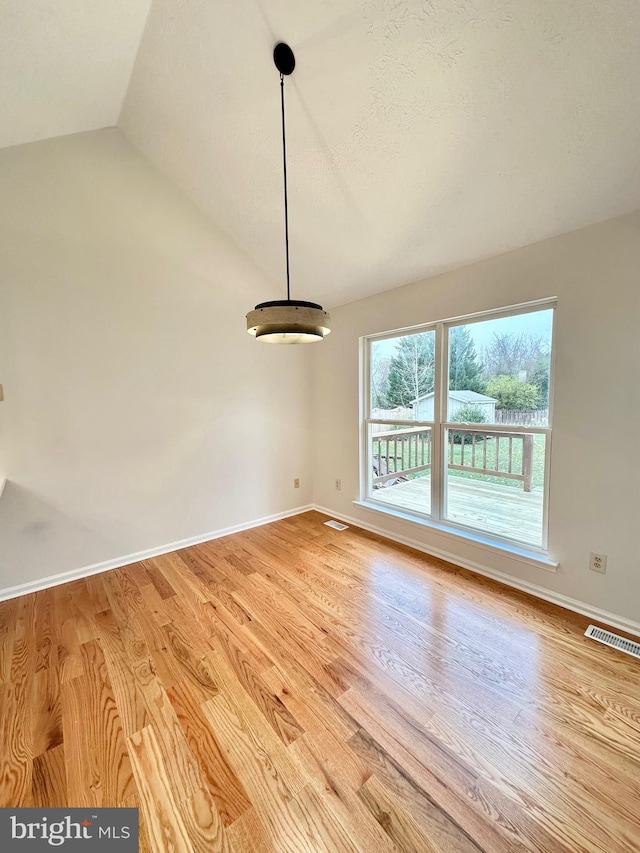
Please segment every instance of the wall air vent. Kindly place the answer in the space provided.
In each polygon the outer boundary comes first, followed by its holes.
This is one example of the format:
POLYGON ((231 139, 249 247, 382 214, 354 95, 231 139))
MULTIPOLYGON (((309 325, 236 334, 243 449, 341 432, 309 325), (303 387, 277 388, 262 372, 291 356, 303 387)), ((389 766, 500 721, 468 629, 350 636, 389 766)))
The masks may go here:
POLYGON ((325 525, 337 530, 342 531, 348 529, 348 526, 334 520, 331 520, 324 523, 325 525))
POLYGON ((591 624, 585 632, 585 636, 640 659, 640 643, 635 642, 605 630, 599 628, 591 624))

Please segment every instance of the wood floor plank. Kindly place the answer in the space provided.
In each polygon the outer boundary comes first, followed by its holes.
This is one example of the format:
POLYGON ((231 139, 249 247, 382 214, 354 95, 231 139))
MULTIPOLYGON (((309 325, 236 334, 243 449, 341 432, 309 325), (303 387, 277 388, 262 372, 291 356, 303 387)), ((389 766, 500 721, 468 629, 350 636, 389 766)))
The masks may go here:
POLYGON ((351 822, 344 823, 331 806, 323 799, 312 785, 308 785, 296 795, 293 807, 294 814, 299 825, 305 828, 312 849, 329 853, 366 853, 366 849, 353 835, 351 822))
POLYGON ((83 671, 82 675, 67 682, 62 686, 61 695, 68 795, 74 806, 102 806, 114 804, 126 799, 134 791, 130 760, 125 746, 121 720, 109 679, 105 659, 98 641, 91 641, 82 645, 83 671))
POLYGON ((93 614, 97 614, 110 609, 110 605, 107 597, 102 579, 99 575, 93 575, 84 579, 91 604, 93 614))
POLYGON ((251 803, 242 785, 229 765, 218 743, 213 730, 202 709, 198 698, 187 683, 180 683, 169 689, 168 695, 191 751, 198 763, 209 792, 224 825, 228 826, 252 807, 251 803))
POLYGON ((140 806, 142 853, 221 850, 225 853, 302 853, 309 851, 403 853, 640 853, 640 696, 637 661, 583 638, 586 619, 355 527, 340 533, 325 526, 323 514, 310 512, 0 604, 0 806, 140 806))
MULTIPOLYGON (((288 789, 294 793, 302 789, 306 783, 293 763, 287 749, 259 708, 255 704, 238 679, 235 673, 223 656, 214 654, 212 662, 221 687, 221 694, 235 716, 239 717, 257 740, 264 745, 270 761, 276 769, 279 777, 283 779, 288 789)), ((201 706, 217 738, 218 731, 210 711, 211 706, 208 702, 201 706)))
MULTIPOLYGON (((141 805, 141 801, 136 789, 136 793, 123 802, 119 803, 117 807, 126 808, 133 808, 138 809, 139 822, 138 820, 139 831, 138 835, 139 845, 138 853, 156 853, 152 846, 148 831, 148 827, 146 817, 141 805)), ((127 743, 130 752, 130 745, 127 743)), ((135 769, 134 771, 134 779, 135 777, 135 769)))
POLYGON ((145 602, 145 609, 157 624, 161 626, 167 624, 172 621, 171 615, 167 614, 167 609, 165 605, 165 599, 162 598, 153 584, 149 583, 141 587, 141 592, 145 602))
POLYGON ((134 599, 134 605, 135 609, 144 609, 145 603, 142 594, 142 587, 146 585, 150 582, 148 571, 144 562, 137 562, 116 570, 124 592, 134 599))
POLYGON ((101 647, 104 655, 111 685, 119 712, 125 738, 149 724, 149 718, 145 703, 132 672, 132 662, 127 661, 127 652, 111 609, 97 613, 95 618, 101 647))
POLYGON ((273 692, 252 665, 251 661, 244 651, 231 635, 225 635, 225 641, 221 647, 221 652, 242 686, 278 736, 286 744, 291 743, 302 734, 303 730, 281 699, 273 692))
POLYGON ((81 646, 79 641, 75 623, 73 618, 66 618, 63 623, 58 625, 58 657, 61 683, 66 683, 82 675, 83 669, 81 646))
POLYGON ((60 674, 57 666, 53 666, 46 669, 39 669, 33 677, 31 687, 31 753, 34 758, 62 744, 63 740, 62 709, 60 699, 60 674))
POLYGON ((20 602, 20 598, 18 598, 0 601, 0 629, 10 627, 15 628, 17 616, 16 612, 20 602))
POLYGON ((24 807, 28 802, 32 781, 31 717, 30 698, 30 681, 25 672, 18 680, 5 682, 0 688, 0 807, 24 807))
POLYGON ((15 637, 15 627, 4 625, 0 627, 0 686, 10 679, 11 667, 13 656, 15 637))
POLYGON ((358 791, 360 797, 380 825, 393 841, 397 848, 404 853, 437 853, 438 847, 420 828, 411 815, 402 806, 398 800, 376 777, 372 775, 358 791))
POLYGON ((256 732, 242 714, 235 713, 225 696, 221 695, 205 703, 204 708, 230 764, 245 788, 264 826, 273 849, 295 853, 306 853, 320 849, 309 836, 308 826, 300 820, 300 815, 293 805, 295 792, 290 789, 256 732))
POLYGON ((159 679, 150 658, 146 660, 137 661, 133 666, 134 677, 144 699, 149 717, 154 727, 157 749, 171 770, 172 785, 180 802, 186 800, 198 790, 206 787, 195 757, 189 747, 178 718, 165 689, 159 679))
POLYGON ((38 592, 35 597, 35 610, 34 617, 35 637, 36 671, 57 666, 58 662, 58 646, 55 623, 55 602, 53 590, 49 589, 38 592))
POLYGON ((433 839, 438 851, 455 851, 461 853, 479 853, 491 853, 495 850, 510 853, 510 849, 505 843, 498 847, 487 847, 472 838, 411 776, 365 731, 361 730, 349 740, 349 746, 364 760, 371 764, 376 775, 380 777, 413 814, 417 816, 426 834, 433 839))
POLYGON ((37 756, 33 761, 33 771, 31 797, 29 803, 32 808, 60 808, 69 807, 70 803, 67 786, 64 746, 61 744, 37 756))
POLYGON ((149 581, 156 589, 161 599, 166 599, 175 596, 176 592, 159 569, 151 562, 147 561, 142 561, 142 565, 145 567, 149 581))
POLYGON ((177 552, 157 556, 150 562, 160 573, 168 584, 175 589, 177 595, 186 603, 190 602, 193 598, 202 603, 208 602, 210 596, 208 590, 194 574, 189 572, 184 561, 177 552))
POLYGON ((68 584, 58 586, 54 588, 55 601, 60 621, 72 624, 75 637, 80 645, 96 639, 97 635, 93 615, 93 610, 85 580, 81 579, 68 584))
POLYGON ((272 666, 263 676, 264 680, 281 700, 304 730, 312 733, 314 737, 322 737, 328 730, 345 740, 356 732, 359 726, 333 697, 316 682, 303 668, 289 661, 285 673, 280 666, 272 666))
MULTIPOLYGON (((165 662, 169 662, 174 678, 174 684, 180 681, 187 681, 191 687, 199 696, 201 702, 218 694, 219 689, 208 663, 207 657, 209 652, 209 647, 204 651, 192 645, 192 641, 186 632, 182 631, 177 623, 172 622, 160 627, 165 640, 165 645, 159 653, 154 652, 154 659, 158 653, 165 658, 165 662)), ((166 683, 166 687, 173 686, 166 683)))
POLYGON ((254 670, 261 673, 273 666, 273 660, 255 639, 253 633, 250 629, 254 624, 253 620, 249 623, 240 624, 219 599, 215 595, 204 609, 204 617, 210 629, 209 640, 215 649, 238 646, 241 650, 244 656, 251 660, 254 670))
POLYGON ((254 808, 244 814, 227 829, 227 836, 233 853, 273 853, 273 848, 267 831, 254 808))
POLYGON ((154 851, 171 851, 177 853, 189 853, 193 849, 189 833, 180 809, 180 802, 176 796, 170 769, 166 766, 153 725, 149 725, 127 739, 127 744, 136 781, 142 815, 154 851))
POLYGON ((215 804, 208 791, 198 790, 180 806, 181 812, 189 837, 190 849, 195 853, 230 853, 231 849, 224 826, 215 804))
POLYGON ((351 837, 358 840, 365 851, 374 850, 380 853, 394 853, 398 849, 390 837, 367 809, 356 793, 372 773, 361 764, 357 756, 353 755, 346 744, 341 744, 337 750, 334 745, 330 751, 305 735, 289 747, 310 782, 315 788, 324 805, 348 831, 351 837))
POLYGON ((135 617, 141 612, 145 611, 141 608, 130 608, 124 589, 116 572, 108 572, 100 575, 111 610, 116 621, 121 638, 126 650, 127 658, 132 661, 145 659, 149 654, 149 650, 135 617))

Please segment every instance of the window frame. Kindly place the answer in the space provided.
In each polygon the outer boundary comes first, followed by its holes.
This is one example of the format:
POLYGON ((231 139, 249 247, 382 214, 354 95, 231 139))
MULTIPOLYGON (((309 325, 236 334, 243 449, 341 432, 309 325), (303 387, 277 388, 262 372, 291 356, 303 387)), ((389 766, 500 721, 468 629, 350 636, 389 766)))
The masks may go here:
POLYGON ((371 424, 395 426, 423 427, 431 429, 431 464, 430 473, 431 487, 430 514, 402 507, 401 513, 419 522, 430 524, 454 534, 458 531, 463 538, 479 537, 500 547, 520 551, 524 549, 548 557, 548 531, 550 492, 550 472, 553 418, 557 297, 549 297, 540 300, 458 316, 360 337, 361 366, 360 421, 360 503, 387 511, 393 509, 388 502, 376 500, 372 486, 373 472, 371 424), (446 430, 460 428, 461 423, 441 420, 446 413, 448 419, 449 363, 449 332, 452 327, 537 312, 552 309, 550 366, 549 370, 548 421, 546 427, 500 424, 489 425, 492 432, 521 433, 545 436, 545 444, 542 533, 540 546, 447 519, 447 489, 446 430), (371 418, 371 346, 373 342, 429 331, 435 331, 434 421, 371 418))

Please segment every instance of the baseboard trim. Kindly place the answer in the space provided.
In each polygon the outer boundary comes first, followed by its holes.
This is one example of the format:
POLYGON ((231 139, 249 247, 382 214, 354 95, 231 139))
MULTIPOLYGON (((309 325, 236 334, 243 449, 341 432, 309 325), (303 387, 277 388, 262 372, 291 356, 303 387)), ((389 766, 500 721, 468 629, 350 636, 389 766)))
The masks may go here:
POLYGON ((591 619, 634 635, 640 636, 640 623, 628 619, 600 609, 575 599, 556 593, 538 585, 525 581, 492 569, 479 563, 464 559, 454 554, 425 544, 417 540, 390 532, 383 528, 342 513, 337 513, 326 507, 314 505, 315 510, 338 520, 379 535, 392 541, 402 544, 499 582, 507 586, 517 589, 591 619))
POLYGON ((300 507, 244 523, 221 529, 142 551, 80 568, 0 590, 0 602, 87 577, 134 563, 144 559, 148 559, 191 546, 257 527, 313 510, 313 504, 300 507))
MULTIPOLYGON (((318 505, 308 505, 174 542, 117 558, 0 590, 0 602, 87 577, 198 544, 264 525, 313 510, 394 541, 494 580, 604 624, 640 637, 640 623, 625 618, 539 586, 492 569, 479 563, 461 558, 457 555, 425 544, 415 539, 390 532, 383 528, 343 513, 336 513, 329 508, 318 505)), ((5 483, 0 481, 0 496, 5 483)))

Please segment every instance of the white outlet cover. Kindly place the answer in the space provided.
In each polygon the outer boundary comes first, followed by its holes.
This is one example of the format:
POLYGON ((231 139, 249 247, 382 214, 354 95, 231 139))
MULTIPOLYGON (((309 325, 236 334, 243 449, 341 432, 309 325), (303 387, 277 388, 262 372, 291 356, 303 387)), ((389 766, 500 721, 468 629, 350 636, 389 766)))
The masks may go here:
POLYGON ((606 555, 599 554, 595 552, 591 552, 590 556, 590 560, 589 567, 591 571, 597 572, 602 574, 606 573, 607 559, 606 555))

